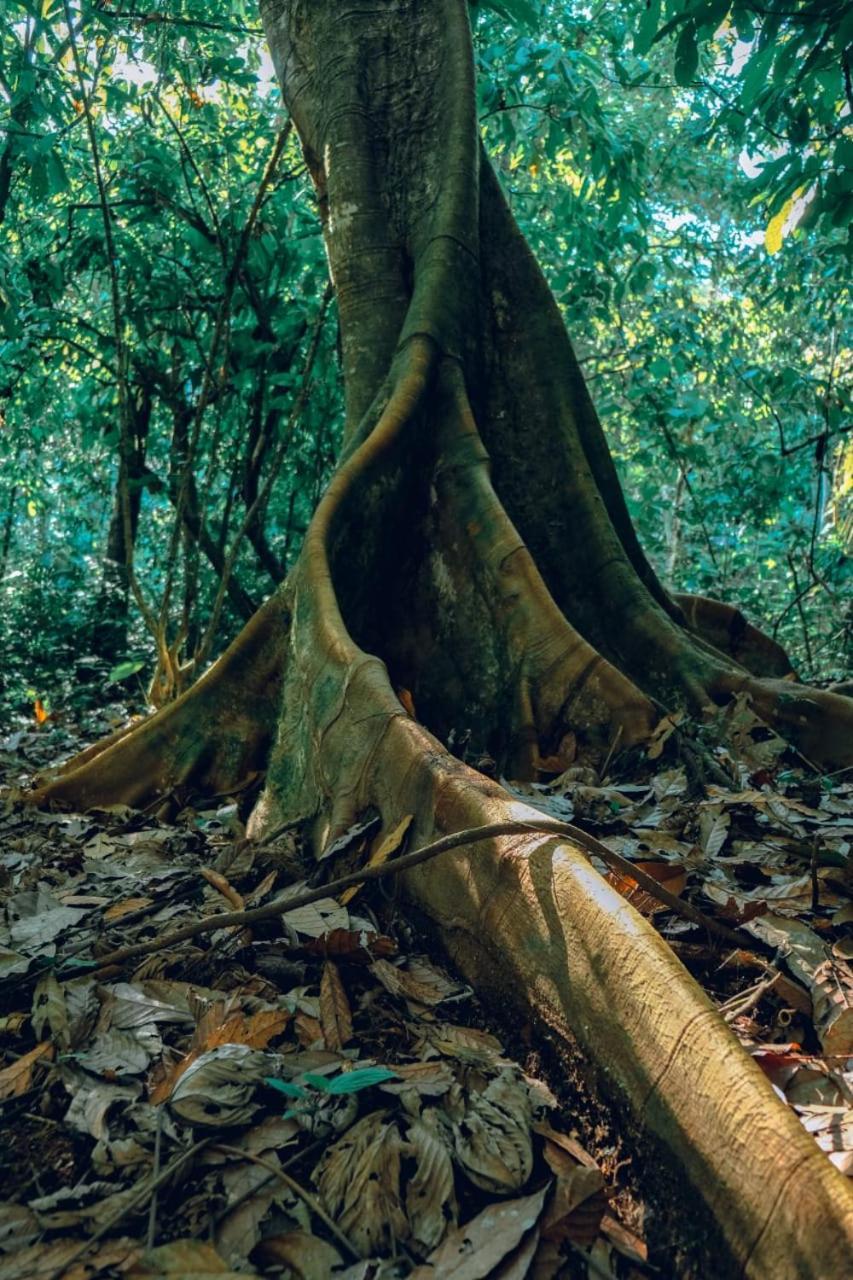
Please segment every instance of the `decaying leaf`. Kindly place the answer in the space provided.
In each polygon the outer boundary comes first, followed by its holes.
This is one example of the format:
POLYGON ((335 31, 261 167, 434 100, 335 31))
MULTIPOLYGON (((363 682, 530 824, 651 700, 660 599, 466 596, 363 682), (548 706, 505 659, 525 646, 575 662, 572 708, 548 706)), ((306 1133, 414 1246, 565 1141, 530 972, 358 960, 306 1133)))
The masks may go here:
POLYGON ((413 1271, 409 1280, 484 1280, 497 1274, 499 1266, 518 1246, 527 1234, 534 1231, 541 1216, 547 1188, 526 1197, 491 1205, 466 1224, 449 1233, 442 1244, 432 1253, 424 1264, 413 1271))
POLYGON ((46 1038, 45 1032, 49 1031, 56 1044, 65 1050, 70 1045, 70 1026, 64 991, 53 973, 49 972, 40 979, 33 994, 32 1011, 32 1024, 36 1035, 41 1039, 46 1038))
POLYGON ((528 1093, 523 1082, 509 1070, 503 1070, 481 1091, 465 1090, 457 1084, 441 1102, 451 1124, 455 1157, 474 1184, 484 1190, 504 1194, 524 1186, 532 1172, 533 1156, 531 1137, 532 1110, 528 1093))
POLYGON ((396 1126, 383 1110, 368 1115, 351 1127, 345 1135, 327 1151, 314 1175, 327 1208, 344 1233, 365 1257, 389 1248, 393 1239, 407 1239, 410 1233, 409 1224, 401 1203, 400 1182, 401 1139, 396 1126))
POLYGON ((371 972, 393 996, 401 996, 422 1005, 433 1006, 451 997, 457 996, 466 989, 459 984, 452 982, 436 968, 421 958, 413 958, 406 968, 398 967, 385 960, 380 960, 371 966, 371 972))
POLYGON ((415 1161, 415 1171, 408 1181, 405 1191, 405 1210, 414 1240, 427 1249, 435 1248, 443 1238, 449 1226, 455 1225, 458 1213, 454 1188, 453 1170, 446 1144, 434 1125, 429 1123, 429 1112, 425 1120, 415 1120, 408 1127, 402 1153, 415 1161))
POLYGON ((349 914, 345 907, 332 898, 325 898, 305 906, 283 913, 282 920, 297 932, 313 938, 317 938, 335 929, 347 929, 349 925, 349 914))

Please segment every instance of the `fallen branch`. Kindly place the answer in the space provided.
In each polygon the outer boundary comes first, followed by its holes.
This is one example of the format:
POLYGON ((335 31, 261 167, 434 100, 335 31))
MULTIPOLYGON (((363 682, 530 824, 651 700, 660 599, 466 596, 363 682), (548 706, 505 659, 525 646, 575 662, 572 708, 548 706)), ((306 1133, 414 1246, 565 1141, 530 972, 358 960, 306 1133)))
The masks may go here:
POLYGON ((345 888, 407 871, 441 854, 482 840, 511 835, 553 834, 569 837, 588 854, 593 854, 636 884, 680 916, 737 948, 755 947, 755 940, 712 919, 695 907, 672 894, 650 875, 594 837, 569 823, 544 818, 537 822, 515 821, 497 822, 453 833, 387 863, 359 869, 321 886, 290 897, 283 895, 262 906, 246 910, 221 913, 198 920, 150 941, 121 947, 98 958, 98 971, 167 949, 197 936, 236 926, 254 925, 335 895, 345 888))

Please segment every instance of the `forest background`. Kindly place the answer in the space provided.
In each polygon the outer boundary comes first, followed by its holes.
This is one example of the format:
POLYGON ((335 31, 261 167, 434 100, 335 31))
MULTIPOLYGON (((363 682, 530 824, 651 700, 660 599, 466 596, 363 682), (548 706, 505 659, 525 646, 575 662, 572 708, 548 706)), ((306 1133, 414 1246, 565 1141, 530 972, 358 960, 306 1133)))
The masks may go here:
MULTIPOLYGON (((230 639, 291 566, 338 449, 342 407, 337 323, 311 183, 285 115, 254 5, 167 0, 138 11, 113 1, 3 0, 0 73, 0 716, 88 703, 108 684, 123 698, 139 702, 153 674, 155 703, 174 694, 179 661, 199 671, 230 639)), ((853 666, 853 438, 850 434, 849 225, 853 218, 852 17, 834 0, 607 2, 493 0, 474 9, 482 133, 516 215, 561 305, 604 425, 641 541, 666 585, 732 602, 788 648, 803 680, 840 680, 853 666)))

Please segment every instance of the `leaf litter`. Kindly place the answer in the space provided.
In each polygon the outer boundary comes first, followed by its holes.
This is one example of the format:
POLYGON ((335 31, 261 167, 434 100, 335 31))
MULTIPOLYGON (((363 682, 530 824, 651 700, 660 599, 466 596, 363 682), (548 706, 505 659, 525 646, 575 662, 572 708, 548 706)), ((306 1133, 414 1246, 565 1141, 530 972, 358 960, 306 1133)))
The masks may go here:
MULTIPOLYGON (((69 730, 48 723, 0 741, 0 764, 11 786, 0 819, 0 993, 0 1114, 6 1139, 0 1162, 0 1278, 186 1275, 378 1278, 569 1277, 585 1273, 620 1277, 652 1275, 642 1237, 643 1205, 620 1177, 618 1153, 588 1140, 594 1126, 555 1097, 518 1035, 510 1047, 462 981, 424 952, 425 942, 394 900, 371 885, 285 913, 276 921, 225 928, 110 971, 97 962, 116 946, 150 940, 203 915, 259 905, 288 889, 295 896, 316 870, 292 832, 264 847, 245 844, 237 803, 181 811, 172 825, 122 807, 87 815, 35 812, 20 803, 15 787, 58 754, 80 747, 69 730)), ((506 784, 549 815, 575 822, 710 918, 739 928, 756 942, 735 951, 669 909, 625 873, 606 872, 618 889, 649 917, 703 984, 742 1043, 837 1168, 853 1175, 853 876, 853 778, 815 778, 741 703, 728 711, 738 751, 716 750, 718 766, 730 782, 698 785, 678 753, 678 722, 667 721, 632 779, 601 778, 582 764, 533 784, 506 784)), ((388 833, 367 814, 322 859, 323 878, 391 860, 405 843, 407 823, 388 833)))

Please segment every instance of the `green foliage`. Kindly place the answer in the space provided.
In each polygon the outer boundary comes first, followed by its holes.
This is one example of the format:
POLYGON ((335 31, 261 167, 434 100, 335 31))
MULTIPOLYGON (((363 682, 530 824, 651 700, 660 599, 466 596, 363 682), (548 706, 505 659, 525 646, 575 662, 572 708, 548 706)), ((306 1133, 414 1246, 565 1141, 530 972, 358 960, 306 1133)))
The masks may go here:
MULTIPOLYGON (((262 190, 284 119, 254 7, 239 0, 213 11, 199 0, 161 0, 140 13, 79 0, 9 0, 0 48, 0 627, 5 651, 0 698, 14 706, 50 692, 60 702, 98 670, 136 690, 155 643, 128 586, 120 513, 138 508, 133 563, 143 603, 187 657, 213 629, 217 649, 240 627, 242 605, 259 603, 291 562, 336 454, 341 401, 334 310, 323 303, 326 268, 311 187, 295 138, 288 136, 262 190), (217 611, 222 561, 231 557, 231 592, 217 611), (119 620, 104 641, 104 616, 119 620)), ((835 0, 764 0, 761 6, 712 0, 605 0, 604 4, 485 0, 474 7, 482 132, 515 209, 563 308, 613 447, 640 535, 667 582, 733 600, 790 646, 805 673, 839 675, 851 657, 850 579, 853 488, 846 306, 853 143, 850 130, 852 21, 835 0)))
MULTIPOLYGON (((822 198, 832 186, 827 173, 790 203, 790 186, 776 189, 789 167, 836 154, 815 140, 781 151, 768 108, 737 115, 730 106, 736 81, 749 95, 757 75, 741 31, 720 30, 730 6, 705 4, 706 26, 696 25, 700 6, 652 2, 626 6, 585 6, 544 5, 537 36, 485 17, 477 25, 482 123, 515 211, 564 309, 588 383, 603 417, 640 536, 665 581, 677 587, 733 601, 787 644, 804 674, 840 676, 853 656, 850 607, 853 457, 850 440, 849 240, 822 198), (689 12, 701 66, 699 78, 676 71, 694 58, 684 36, 689 12)), ((836 58, 833 107, 821 119, 826 137, 844 125, 845 70, 836 58)), ((796 63, 797 95, 810 94, 816 82, 796 63)))

